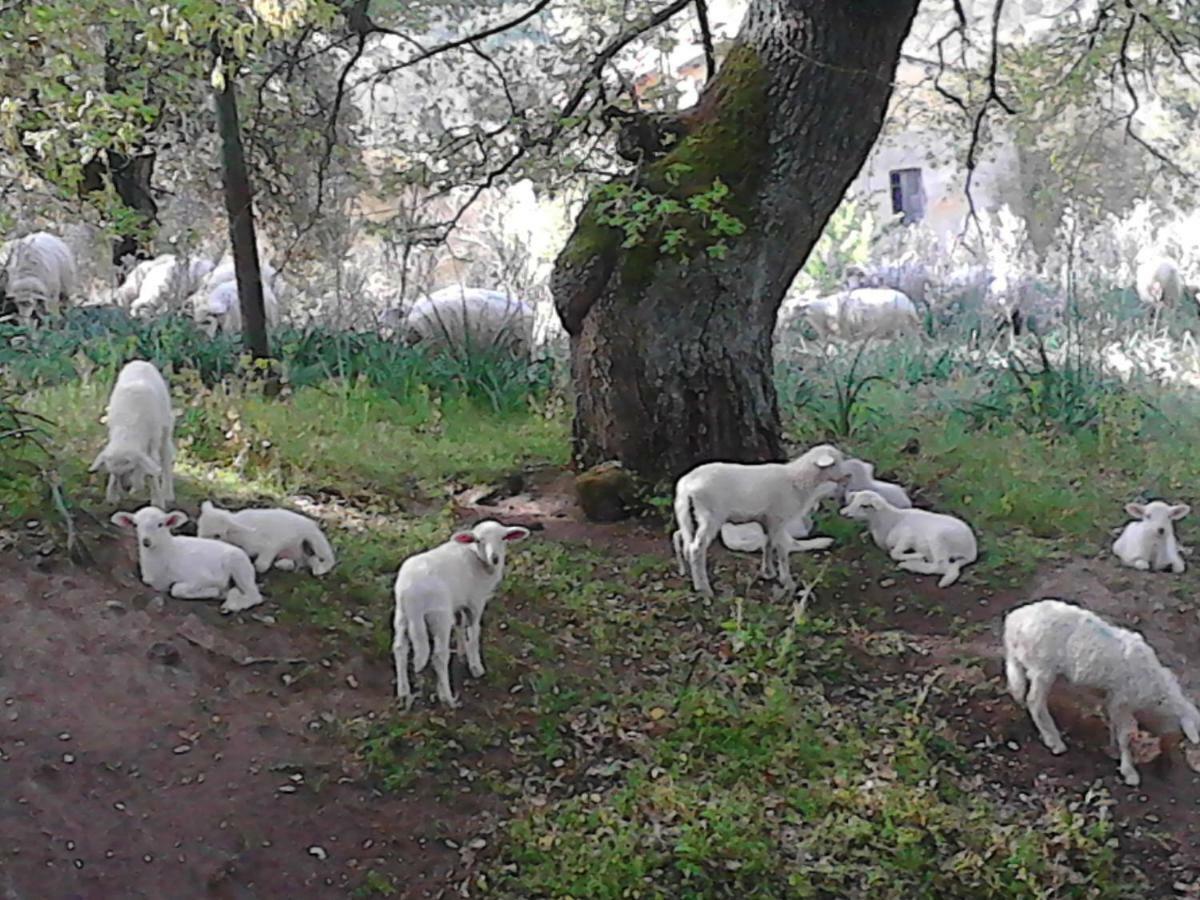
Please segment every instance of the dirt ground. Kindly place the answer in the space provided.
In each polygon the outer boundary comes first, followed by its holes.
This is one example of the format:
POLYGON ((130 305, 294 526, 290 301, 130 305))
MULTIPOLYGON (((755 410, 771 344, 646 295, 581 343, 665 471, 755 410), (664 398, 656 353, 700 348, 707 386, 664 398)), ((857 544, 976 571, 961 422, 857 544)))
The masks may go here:
MULTIPOLYGON (((395 880, 402 898, 450 895, 472 873, 474 837, 490 833, 502 811, 494 797, 465 788, 449 794, 427 784, 400 796, 374 792, 333 732, 337 721, 378 714, 391 705, 391 671, 376 661, 323 659, 319 634, 273 624, 270 603, 234 619, 221 618, 214 604, 159 599, 136 580, 135 548, 129 542, 106 545, 101 565, 83 571, 59 560, 0 553, 0 895, 3 899, 347 896, 372 873, 395 880)), ((1193 694, 1200 681, 1185 664, 1200 632, 1197 606, 1176 596, 1180 581, 1115 568, 1103 560, 1076 560, 1045 571, 1027 589, 999 595, 963 583, 941 592, 932 581, 884 572, 869 550, 849 550, 863 577, 853 596, 817 600, 847 609, 877 607, 884 613, 856 638, 866 664, 888 672, 940 673, 934 701, 983 779, 1024 803, 1072 802, 1099 781, 1112 793, 1125 844, 1138 849, 1139 863, 1164 897, 1195 881, 1200 867, 1200 779, 1175 746, 1140 767, 1144 784, 1133 790, 1120 783, 1103 720, 1088 710, 1088 698, 1059 691, 1051 704, 1070 751, 1056 758, 1042 746, 1028 717, 1002 693, 999 628, 1005 610, 1045 595, 1078 600, 1120 623, 1139 627, 1193 694), (901 648, 880 654, 882 642, 901 648)), ((587 525, 556 480, 538 497, 523 495, 462 510, 464 518, 488 514, 539 527, 542 540, 587 541, 625 554, 666 553, 670 545, 658 532, 639 525, 587 525)))

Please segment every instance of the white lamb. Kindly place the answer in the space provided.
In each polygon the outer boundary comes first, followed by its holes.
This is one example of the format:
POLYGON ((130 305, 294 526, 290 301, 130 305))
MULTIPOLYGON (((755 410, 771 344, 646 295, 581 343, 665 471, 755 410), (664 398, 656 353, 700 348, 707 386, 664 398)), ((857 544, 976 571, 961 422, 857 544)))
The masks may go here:
POLYGON ((1129 503, 1125 507, 1126 512, 1136 520, 1127 524, 1112 546, 1112 551, 1124 565, 1144 571, 1165 571, 1169 569, 1177 574, 1185 572, 1185 564, 1177 542, 1172 523, 1186 516, 1191 511, 1188 504, 1172 505, 1158 500, 1146 504, 1129 503))
MULTIPOLYGON (((874 479, 874 464, 855 458, 847 458, 842 465, 850 477, 844 486, 828 482, 828 490, 823 492, 821 499, 832 496, 842 502, 847 493, 864 490, 873 490, 899 509, 911 508, 912 504, 903 487, 894 483, 874 479)), ((721 539, 728 549, 739 552, 756 552, 762 549, 765 542, 765 533, 758 523, 734 524, 727 523, 721 527, 721 539)), ((787 529, 790 536, 795 539, 804 539, 812 532, 813 524, 811 515, 806 514, 795 518, 788 523, 787 529)))
POLYGON ((938 587, 946 588, 957 580, 963 567, 977 559, 977 545, 975 535, 968 524, 952 516, 919 509, 898 509, 874 491, 865 490, 847 494, 848 503, 840 512, 845 517, 868 522, 873 540, 882 549, 886 550, 902 569, 919 574, 942 574, 938 587))
POLYGON ((420 673, 431 657, 430 634, 433 640, 432 659, 438 682, 437 693, 442 703, 450 708, 461 705, 452 693, 449 675, 450 638, 458 617, 463 617, 458 632, 459 655, 466 655, 471 676, 480 677, 485 673, 480 654, 481 616, 504 574, 507 542, 522 540, 530 534, 528 529, 485 519, 468 531, 457 531, 447 542, 406 559, 399 569, 396 580, 393 652, 397 679, 397 697, 405 709, 411 708, 413 697, 408 676, 409 651, 412 646, 414 673, 420 673))
POLYGON ((532 308, 522 301, 496 291, 470 287, 450 286, 418 299, 407 312, 403 327, 404 338, 410 343, 424 342, 431 345, 448 346, 461 350, 486 349, 507 349, 517 355, 527 354, 531 345, 534 316, 532 308))
POLYGON ((258 573, 265 573, 273 566, 284 571, 291 571, 304 562, 314 575, 320 576, 329 572, 335 564, 335 553, 317 523, 305 516, 285 509, 248 509, 235 512, 222 509, 205 500, 198 521, 199 537, 224 541, 239 547, 249 555, 258 573))
POLYGON ((145 317, 168 310, 176 310, 199 289, 206 276, 213 269, 213 262, 200 257, 187 262, 172 254, 165 254, 136 267, 118 290, 118 298, 123 304, 127 301, 131 290, 135 291, 134 298, 127 303, 130 314, 135 317, 145 317))
POLYGON ((1183 692, 1173 672, 1162 665, 1141 634, 1111 624, 1086 609, 1054 599, 1044 599, 1011 611, 1004 619, 1004 643, 1008 688, 1016 703, 1027 707, 1045 745, 1057 756, 1067 749, 1046 704, 1054 680, 1061 676, 1074 685, 1104 692, 1112 738, 1120 753, 1120 772, 1129 787, 1141 783, 1130 746, 1140 720, 1160 735, 1181 730, 1192 744, 1200 743, 1200 712, 1183 692))
POLYGON ((105 500, 115 504, 122 495, 143 489, 146 479, 150 478, 150 497, 153 504, 163 507, 174 500, 174 468, 175 450, 172 439, 174 424, 169 389, 158 369, 147 361, 135 360, 126 364, 119 374, 111 394, 107 410, 108 441, 91 464, 89 473, 103 468, 109 475, 105 500))
POLYGON ((181 599, 224 599, 220 612, 229 613, 250 608, 264 601, 256 583, 254 569, 247 554, 239 548, 221 541, 174 535, 171 530, 186 523, 189 517, 182 511, 165 512, 154 506, 146 506, 134 513, 116 512, 110 520, 119 527, 136 529, 139 545, 139 566, 143 582, 156 590, 169 592, 171 596, 181 599))
MULTIPOLYGON (((226 334, 238 334, 242 328, 242 317, 237 280, 221 282, 207 291, 202 290, 193 296, 193 316, 197 325, 211 337, 220 331, 226 334)), ((279 319, 278 303, 269 282, 264 277, 263 288, 264 310, 268 327, 273 328, 277 326, 279 319)))
POLYGON ((911 299, 901 292, 891 288, 859 288, 849 292, 842 301, 839 311, 839 328, 846 338, 861 339, 908 334, 920 336, 924 334, 921 328, 921 320, 911 299))
POLYGON ((712 598, 713 594, 707 570, 707 549, 726 523, 742 524, 753 522, 762 527, 768 539, 763 543, 762 574, 764 578, 778 577, 780 584, 776 595, 790 594, 796 585, 790 571, 789 553, 826 549, 834 542, 829 538, 798 540, 789 535, 789 524, 810 514, 820 500, 832 493, 828 484, 846 480, 843 452, 831 445, 818 445, 787 463, 748 464, 717 462, 700 465, 681 477, 675 485, 674 511, 678 529, 671 536, 681 576, 691 575, 695 591, 712 598))
POLYGON ((1136 276, 1136 288, 1140 299, 1157 311, 1163 308, 1177 308, 1183 298, 1185 289, 1178 265, 1172 259, 1162 256, 1146 258, 1138 265, 1136 276))
POLYGON ((58 315, 76 289, 78 280, 76 262, 71 249, 61 238, 46 232, 34 232, 11 243, 6 264, 3 291, 16 309, 21 320, 27 323, 41 317, 58 315))

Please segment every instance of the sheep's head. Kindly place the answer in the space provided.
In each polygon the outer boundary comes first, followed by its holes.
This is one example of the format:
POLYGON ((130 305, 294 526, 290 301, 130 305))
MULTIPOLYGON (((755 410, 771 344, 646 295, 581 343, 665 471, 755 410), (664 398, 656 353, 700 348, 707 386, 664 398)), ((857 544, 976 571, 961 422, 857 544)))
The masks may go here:
POLYGON ((197 521, 197 533, 199 537, 209 539, 227 541, 238 528, 230 512, 215 506, 209 501, 203 501, 201 508, 201 513, 197 521))
POLYGON ((849 474, 844 468, 845 457, 841 450, 831 444, 824 444, 814 446, 788 464, 793 470, 796 488, 806 493, 821 483, 831 483, 839 488, 844 486, 849 479, 849 474))
POLYGON ((505 562, 507 543, 524 539, 530 534, 529 530, 523 527, 506 525, 494 520, 486 520, 478 523, 470 530, 456 532, 450 539, 456 543, 467 546, 475 553, 483 567, 489 574, 501 570, 505 562))
POLYGON ((135 513, 117 512, 111 518, 112 523, 119 527, 136 531, 139 544, 139 552, 153 552, 161 549, 172 541, 171 529, 181 526, 189 520, 187 514, 181 511, 166 512, 154 506, 145 506, 135 513))
POLYGON ((1164 538, 1173 533, 1172 522, 1184 518, 1190 511, 1190 506, 1186 504, 1171 505, 1162 501, 1154 501, 1147 504, 1130 503, 1126 505, 1125 510, 1132 517, 1148 524, 1157 536, 1164 538))
POLYGON ((103 468, 116 479, 121 490, 127 493, 142 485, 146 478, 158 478, 162 475, 160 465, 143 452, 134 450, 127 451, 105 448, 97 456, 89 468, 89 473, 103 468))
POLYGON ((16 308, 21 321, 27 323, 39 320, 44 316, 51 299, 41 279, 15 279, 7 287, 6 292, 12 303, 16 308))
POLYGON ((876 492, 869 490, 852 491, 847 494, 847 504, 839 511, 843 517, 860 520, 869 519, 877 511, 887 508, 889 504, 876 492))

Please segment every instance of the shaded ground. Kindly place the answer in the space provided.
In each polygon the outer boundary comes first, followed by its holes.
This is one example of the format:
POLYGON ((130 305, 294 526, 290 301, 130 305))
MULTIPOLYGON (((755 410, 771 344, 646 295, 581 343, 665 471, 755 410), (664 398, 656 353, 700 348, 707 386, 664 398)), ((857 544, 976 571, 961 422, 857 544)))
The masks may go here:
MULTIPOLYGON (((505 803, 486 780, 420 777, 405 791, 385 794, 373 789, 335 728, 348 720, 369 721, 391 706, 392 672, 375 654, 332 655, 318 632, 274 624, 271 602, 239 618, 222 619, 213 604, 156 599, 136 581, 133 547, 110 545, 97 572, 0 554, 0 888, 5 898, 345 896, 366 884, 394 885, 403 897, 438 896, 466 880, 505 803)), ((1119 570, 1102 561, 1075 561, 1041 575, 1029 590, 996 594, 966 583, 942 592, 929 580, 883 571, 878 555, 857 545, 838 554, 853 574, 840 596, 818 593, 812 612, 858 623, 850 636, 864 667, 881 678, 926 678, 941 666, 929 698, 981 779, 1015 805, 1073 802, 1099 781, 1112 793, 1124 840, 1161 895, 1195 880, 1200 858, 1200 780, 1174 748, 1142 766, 1143 786, 1129 790, 1118 780, 1103 721, 1086 713, 1086 699, 1059 693, 1052 706, 1070 750, 1056 758, 1041 745, 1026 714, 1007 699, 1000 678, 999 621, 1007 608, 1049 594, 1079 600, 1120 623, 1138 626, 1190 690, 1200 685, 1183 663, 1200 632, 1195 606, 1178 596, 1179 580, 1119 570)), ((666 554, 670 545, 656 527, 583 524, 566 495, 567 481, 545 475, 531 486, 534 495, 459 498, 463 519, 488 515, 541 527, 539 541, 585 542, 620 555, 666 554)), ((530 659, 465 686, 463 718, 511 716, 514 735, 534 722, 508 688, 551 662, 530 659)), ((491 747, 465 756, 478 772, 503 770, 512 762, 508 748, 491 747)), ((505 605, 505 627, 540 621, 522 600, 505 605)), ((729 589, 731 555, 717 550, 718 590, 729 589)), ((451 734, 467 724, 448 716, 451 734)))

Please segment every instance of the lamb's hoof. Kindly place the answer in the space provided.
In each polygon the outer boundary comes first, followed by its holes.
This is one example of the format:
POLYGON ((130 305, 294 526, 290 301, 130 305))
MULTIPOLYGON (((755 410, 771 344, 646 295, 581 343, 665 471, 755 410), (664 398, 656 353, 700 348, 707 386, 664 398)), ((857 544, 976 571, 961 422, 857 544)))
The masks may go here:
POLYGON ((808 539, 809 545, 809 551, 815 551, 826 550, 833 546, 835 542, 834 538, 830 537, 816 538, 808 539))
POLYGON ((410 694, 406 695, 397 694, 397 703, 403 712, 407 712, 411 710, 414 702, 414 695, 410 694))
POLYGON ((444 697, 439 698, 441 702, 446 708, 453 709, 461 708, 462 704, 458 698, 452 696, 448 698, 444 697))
POLYGON ((234 612, 243 611, 258 605, 264 601, 261 595, 256 598, 251 598, 235 588, 230 590, 226 600, 219 609, 222 614, 229 614, 234 612))
POLYGON ((1134 568, 1143 571, 1148 571, 1150 567, 1148 561, 1144 560, 1137 560, 1134 564, 1134 568))
POLYGON ((1122 776, 1126 785, 1130 787, 1138 787, 1140 784, 1140 775, 1135 771, 1131 770, 1129 771, 1122 771, 1122 776))
POLYGON ((472 677, 477 678, 482 678, 485 674, 485 670, 483 666, 475 667, 469 666, 469 670, 472 677))
POLYGON ((1048 748, 1053 755, 1061 755, 1065 753, 1067 749, 1065 744, 1061 740, 1056 743, 1051 744, 1047 744, 1048 748))
POLYGON ((280 559, 275 562, 274 567, 280 571, 289 572, 293 571, 297 568, 295 561, 290 559, 280 559))

